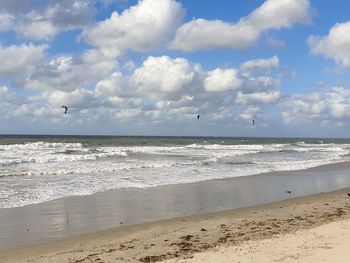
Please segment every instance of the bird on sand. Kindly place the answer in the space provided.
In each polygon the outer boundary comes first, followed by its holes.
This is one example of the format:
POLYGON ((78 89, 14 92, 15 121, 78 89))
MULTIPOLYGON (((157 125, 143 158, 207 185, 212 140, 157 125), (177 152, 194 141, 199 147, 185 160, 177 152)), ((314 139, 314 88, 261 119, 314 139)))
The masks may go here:
POLYGON ((63 106, 61 107, 65 109, 64 114, 67 114, 68 108, 67 106, 62 105, 63 106))

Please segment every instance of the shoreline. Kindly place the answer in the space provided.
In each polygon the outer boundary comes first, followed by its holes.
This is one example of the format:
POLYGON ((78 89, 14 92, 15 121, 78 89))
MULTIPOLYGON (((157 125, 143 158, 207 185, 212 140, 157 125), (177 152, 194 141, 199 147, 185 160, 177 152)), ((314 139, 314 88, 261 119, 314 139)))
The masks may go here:
POLYGON ((186 259, 192 258, 196 253, 214 250, 224 246, 237 246, 248 241, 262 240, 281 235, 289 234, 337 221, 350 219, 350 199, 347 195, 349 188, 338 191, 290 199, 273 203, 226 211, 163 220, 130 226, 125 226, 83 235, 60 241, 0 252, 0 262, 26 262, 27 260, 35 262, 94 262, 94 260, 102 262, 153 262, 177 258, 186 259))
POLYGON ((251 176, 212 180, 193 183, 174 185, 168 185, 151 188, 141 189, 136 188, 105 191, 87 196, 81 196, 67 197, 43 203, 14 208, 0 209, 0 237, 0 251, 37 244, 62 240, 85 234, 155 221, 192 215, 198 215, 271 203, 282 200, 324 192, 334 191, 343 188, 350 187, 350 178, 348 174, 350 163, 340 163, 296 171, 276 172, 251 176), (285 191, 291 191, 290 195, 285 191))

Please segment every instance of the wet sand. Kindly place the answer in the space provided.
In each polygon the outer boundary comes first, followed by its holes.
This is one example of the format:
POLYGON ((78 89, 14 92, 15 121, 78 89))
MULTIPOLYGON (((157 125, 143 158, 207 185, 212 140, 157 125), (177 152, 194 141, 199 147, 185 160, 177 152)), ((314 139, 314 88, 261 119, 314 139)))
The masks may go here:
MULTIPOLYGON (((341 227, 349 227, 350 217, 350 189, 344 189, 336 192, 321 194, 282 201, 271 204, 214 213, 171 219, 131 226, 125 226, 109 230, 42 245, 36 245, 0 253, 0 262, 70 262, 74 263, 107 262, 156 262, 168 260, 172 262, 233 262, 221 260, 217 255, 205 257, 207 261, 199 260, 202 252, 209 253, 219 253, 222 257, 226 252, 221 249, 237 249, 247 256, 257 250, 267 256, 276 250, 282 249, 281 255, 287 254, 291 257, 275 257, 281 262, 293 262, 293 258, 301 255, 310 256, 310 253, 323 247, 309 248, 305 240, 309 237, 312 244, 312 236, 317 237, 318 233, 317 227, 334 222, 340 222, 340 225, 332 226, 331 234, 335 235, 333 242, 327 243, 327 239, 323 239, 324 249, 331 249, 345 239, 341 227), (291 253, 288 243, 289 238, 294 234, 293 238, 301 241, 295 253, 291 253), (256 242, 266 242, 259 246, 256 242)), ((338 262, 329 257, 327 262, 338 262)), ((241 262, 256 262, 258 261, 246 261, 241 262)), ((259 262, 270 262, 267 260, 259 262)), ((346 231, 350 235, 350 231, 346 231)))
POLYGON ((300 171, 282 172, 253 176, 201 182, 190 184, 163 186, 145 189, 128 189, 104 192, 89 196, 64 198, 40 204, 0 210, 0 257, 0 262, 34 262, 147 262, 176 258, 191 258, 197 252, 211 250, 223 245, 234 246, 248 240, 257 240, 285 233, 293 233, 298 230, 312 227, 332 221, 348 218, 350 197, 346 196, 349 189, 332 193, 306 197, 299 197, 350 187, 349 163, 343 163, 324 166, 300 171), (267 205, 260 205, 285 199, 291 199, 267 205))
POLYGON ((165 219, 234 209, 262 204, 270 203, 282 200, 324 192, 334 191, 343 188, 350 187, 349 163, 341 163, 299 171, 269 173, 255 176, 242 177, 220 180, 215 180, 179 185, 171 185, 142 189, 125 189, 105 192, 92 195, 64 198, 40 204, 8 209, 0 209, 0 250, 22 247, 34 244, 50 242, 64 239, 83 234, 92 233, 121 226, 126 226, 165 219))

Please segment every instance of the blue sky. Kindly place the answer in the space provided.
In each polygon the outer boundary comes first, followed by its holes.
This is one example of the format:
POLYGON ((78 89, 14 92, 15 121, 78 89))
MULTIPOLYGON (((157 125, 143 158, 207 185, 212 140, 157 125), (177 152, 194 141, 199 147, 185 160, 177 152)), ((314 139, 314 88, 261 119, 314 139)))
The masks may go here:
POLYGON ((326 1, 296 0, 258 0, 242 1, 220 0, 215 1, 171 0, 5 0, 0 3, 0 70, 0 133, 47 134, 171 135, 220 136, 270 136, 349 137, 350 113, 350 3, 344 0, 326 1), (63 114, 62 104, 69 107, 68 114, 63 114), (200 121, 196 119, 197 113, 201 115, 200 121), (255 126, 250 124, 254 118, 255 126))

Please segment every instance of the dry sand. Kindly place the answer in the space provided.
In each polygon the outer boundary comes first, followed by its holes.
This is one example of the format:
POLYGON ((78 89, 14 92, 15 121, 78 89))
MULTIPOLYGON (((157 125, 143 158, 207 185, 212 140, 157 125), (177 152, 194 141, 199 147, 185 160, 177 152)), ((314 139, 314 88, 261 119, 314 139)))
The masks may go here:
POLYGON ((245 263, 250 263, 254 262, 259 263, 284 262, 305 263, 333 262, 340 263, 345 263, 349 262, 350 254, 350 220, 348 220, 334 222, 310 229, 300 230, 294 233, 290 234, 277 235, 268 239, 248 241, 238 245, 222 246, 212 250, 195 254, 192 259, 173 259, 162 261, 165 263, 205 263, 211 262, 230 263, 236 262, 245 263))
POLYGON ((319 262, 343 262, 335 258, 350 253, 346 251, 350 246, 346 241, 350 239, 350 198, 347 194, 350 189, 345 189, 340 191, 312 196, 293 199, 272 204, 209 214, 192 216, 118 228, 47 244, 32 246, 0 253, 0 262, 96 262, 154 262, 168 260, 168 262, 319 262))

